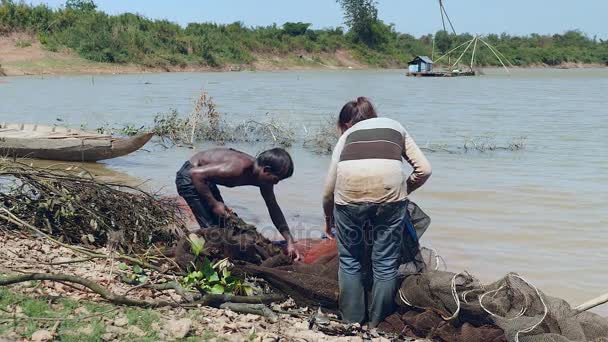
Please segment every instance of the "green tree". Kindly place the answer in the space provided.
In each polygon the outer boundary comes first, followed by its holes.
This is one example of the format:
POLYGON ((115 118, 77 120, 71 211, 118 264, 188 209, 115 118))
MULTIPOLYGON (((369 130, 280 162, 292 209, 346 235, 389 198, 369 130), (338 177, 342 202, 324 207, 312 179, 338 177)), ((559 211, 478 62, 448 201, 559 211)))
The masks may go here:
POLYGON ((296 36, 303 35, 307 32, 308 28, 312 25, 310 23, 296 22, 297 23, 291 22, 287 22, 283 24, 283 31, 287 34, 291 36, 296 36))
POLYGON ((378 11, 376 7, 377 2, 374 0, 337 0, 344 12, 344 19, 346 24, 354 35, 356 41, 359 41, 371 46, 377 43, 373 32, 378 28, 373 26, 378 23, 378 11))
POLYGON ((67 0, 65 4, 65 8, 68 9, 72 10, 89 11, 93 11, 97 9, 97 6, 93 0, 67 0))
MULTIPOLYGON (((387 25, 379 20, 375 0, 338 0, 344 9, 345 21, 349 26, 349 31, 345 34, 342 28, 311 30, 308 23, 289 22, 279 28, 276 24, 263 27, 248 27, 239 22, 230 24, 198 23, 189 24, 186 28, 166 20, 152 20, 137 14, 110 15, 96 9, 95 3, 90 0, 68 0, 63 8, 54 9, 44 5, 29 5, 23 0, 0 0, 0 35, 13 32, 27 32, 36 35, 44 47, 54 52, 67 47, 88 60, 116 63, 133 63, 168 69, 172 66, 203 65, 218 67, 227 65, 252 63, 259 54, 285 56, 304 51, 315 53, 333 53, 340 49, 346 50, 360 61, 371 66, 387 67, 404 66, 414 55, 429 55, 433 43, 432 34, 417 38, 411 35, 397 33, 392 25, 387 25)), ((488 35, 483 39, 494 46, 513 64, 522 66, 538 64, 559 65, 564 62, 608 64, 608 41, 587 36, 584 32, 573 30, 554 35, 534 34, 527 36, 512 36, 505 33, 488 35)), ((435 36, 435 56, 442 54, 472 39, 473 35, 466 33, 457 35, 439 31, 435 36)), ((492 51, 483 45, 478 45, 475 58, 479 65, 500 65, 492 51)), ((460 54, 464 50, 463 46, 453 53, 460 54)))
POLYGON ((443 54, 447 53, 451 48, 452 46, 452 38, 450 34, 446 31, 444 30, 440 30, 442 31, 438 31, 435 35, 435 47, 438 52, 438 53, 443 54))

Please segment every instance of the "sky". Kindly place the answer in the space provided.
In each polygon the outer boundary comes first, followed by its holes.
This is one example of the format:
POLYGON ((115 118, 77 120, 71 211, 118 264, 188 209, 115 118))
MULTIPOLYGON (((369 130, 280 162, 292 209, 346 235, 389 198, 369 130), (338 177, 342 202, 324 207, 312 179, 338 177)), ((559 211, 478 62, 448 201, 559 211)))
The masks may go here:
MULTIPOLYGON (((493 0, 444 0, 445 7, 455 27, 457 33, 483 34, 504 32, 516 35, 526 35, 532 33, 548 34, 559 33, 573 29, 578 29, 592 37, 608 39, 608 24, 605 20, 608 13, 608 0, 509 0, 505 1, 493 0)), ((191 22, 205 22, 228 23, 241 21, 248 26, 265 26, 274 23, 281 25, 287 21, 312 23, 314 28, 322 28, 343 26, 342 12, 335 0, 96 0, 98 7, 107 13, 116 14, 127 12, 138 13, 153 19, 167 19, 185 26, 191 22)), ((379 18, 386 22, 395 24, 397 31, 417 36, 435 32, 442 28, 438 0, 378 0, 379 18)), ((27 1, 35 4, 45 3, 52 7, 61 6, 66 0, 34 1, 27 1)))

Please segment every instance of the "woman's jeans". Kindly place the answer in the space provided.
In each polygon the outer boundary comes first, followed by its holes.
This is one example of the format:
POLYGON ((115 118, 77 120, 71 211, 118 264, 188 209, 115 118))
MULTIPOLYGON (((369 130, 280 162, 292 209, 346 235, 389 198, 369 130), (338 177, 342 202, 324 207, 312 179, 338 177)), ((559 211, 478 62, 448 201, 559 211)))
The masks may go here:
POLYGON ((335 205, 334 216, 337 235, 339 258, 339 283, 340 291, 339 304, 342 318, 349 322, 362 324, 368 318, 370 327, 375 327, 394 311, 394 299, 399 286, 398 269, 401 259, 401 247, 403 236, 405 232, 405 222, 409 221, 409 216, 407 210, 407 201, 389 203, 364 203, 348 205, 335 205), (369 308, 369 317, 366 316, 366 306, 365 271, 371 260, 373 283, 369 308))

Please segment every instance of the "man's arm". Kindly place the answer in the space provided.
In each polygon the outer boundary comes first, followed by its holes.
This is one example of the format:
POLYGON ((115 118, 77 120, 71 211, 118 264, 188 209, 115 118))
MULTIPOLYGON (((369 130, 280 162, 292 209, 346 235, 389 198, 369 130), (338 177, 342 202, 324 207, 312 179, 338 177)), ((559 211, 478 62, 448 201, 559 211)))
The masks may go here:
POLYGON ((276 197, 274 193, 273 186, 263 186, 265 187, 260 187, 260 191, 263 198, 267 207, 269 214, 273 223, 277 229, 289 244, 294 242, 293 236, 292 236, 288 225, 280 207, 277 202, 276 197))
POLYGON ((233 177, 237 173, 233 168, 227 167, 224 165, 206 165, 201 167, 191 168, 191 174, 192 182, 198 192, 208 204, 212 207, 215 214, 219 215, 221 214, 226 215, 224 205, 214 197, 209 187, 209 180, 215 178, 222 178, 233 177))
POLYGON ((276 197, 274 193, 273 186, 265 186, 260 188, 261 194, 266 204, 272 221, 275 226, 287 242, 287 249, 288 255, 292 256, 296 261, 300 259, 300 255, 295 247, 294 243, 294 239, 290 231, 289 227, 281 210, 276 200, 276 197))

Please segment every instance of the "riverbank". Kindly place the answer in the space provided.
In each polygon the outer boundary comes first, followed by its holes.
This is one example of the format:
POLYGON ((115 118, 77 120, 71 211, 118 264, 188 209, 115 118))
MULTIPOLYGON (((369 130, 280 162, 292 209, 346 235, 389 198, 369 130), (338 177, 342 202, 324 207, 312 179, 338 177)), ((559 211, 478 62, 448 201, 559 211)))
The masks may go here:
MULTIPOLYGON (((79 56, 74 52, 67 49, 57 52, 49 51, 37 40, 35 36, 23 33, 15 33, 5 36, 0 36, 0 76, 88 75, 103 74, 135 74, 173 72, 220 72, 253 71, 302 70, 357 70, 378 68, 360 61, 350 51, 343 49, 338 50, 333 53, 314 53, 298 52, 288 55, 256 54, 254 61, 248 64, 232 64, 219 67, 212 67, 204 65, 189 65, 158 67, 154 68, 133 64, 100 63, 87 60, 79 56)), ((539 63, 524 67, 519 66, 514 68, 521 69, 542 68, 553 69, 604 68, 608 66, 602 64, 564 63, 554 66, 539 63)), ((385 67, 399 69, 405 67, 397 64, 385 67)))
POLYGON ((124 64, 102 63, 90 61, 79 56, 74 52, 67 49, 57 52, 49 51, 32 35, 21 33, 16 33, 6 36, 0 36, 0 76, 67 75, 155 73, 168 72, 216 72, 239 71, 304 70, 311 70, 368 69, 369 66, 357 60, 348 50, 338 50, 334 53, 308 53, 302 52, 286 55, 257 54, 254 61, 249 64, 233 64, 215 68, 204 65, 189 65, 160 67, 154 68, 133 64, 124 64))

